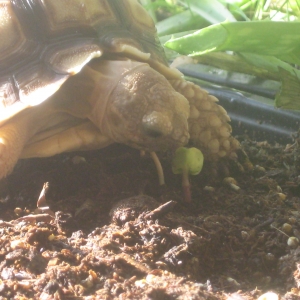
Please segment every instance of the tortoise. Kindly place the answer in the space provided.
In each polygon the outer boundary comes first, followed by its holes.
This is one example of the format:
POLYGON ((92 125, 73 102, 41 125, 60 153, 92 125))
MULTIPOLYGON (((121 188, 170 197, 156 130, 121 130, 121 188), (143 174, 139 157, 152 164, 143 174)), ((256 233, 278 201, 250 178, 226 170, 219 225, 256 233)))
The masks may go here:
POLYGON ((231 127, 228 123, 229 118, 225 110, 216 103, 218 100, 196 85, 185 80, 177 69, 169 67, 163 48, 158 39, 153 21, 141 5, 135 0, 8 0, 0 2, 0 106, 0 178, 7 176, 20 158, 45 157, 68 151, 98 149, 113 143, 120 143, 148 151, 163 151, 184 145, 189 141, 202 150, 207 158, 213 159, 233 155, 239 144, 231 135, 231 127))

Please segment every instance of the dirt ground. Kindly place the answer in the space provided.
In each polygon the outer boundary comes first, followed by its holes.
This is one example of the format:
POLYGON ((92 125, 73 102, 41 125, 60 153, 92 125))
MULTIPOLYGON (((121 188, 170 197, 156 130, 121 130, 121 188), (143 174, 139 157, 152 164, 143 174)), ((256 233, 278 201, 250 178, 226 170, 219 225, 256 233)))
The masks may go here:
POLYGON ((149 156, 141 157, 138 151, 119 145, 114 145, 101 151, 65 154, 45 159, 33 159, 20 162, 11 176, 1 183, 0 212, 0 299, 225 299, 232 300, 255 299, 267 292, 274 292, 264 296, 263 300, 276 300, 276 294, 283 299, 300 299, 300 195, 300 152, 297 140, 294 145, 270 145, 264 141, 259 143, 243 140, 243 147, 255 167, 252 171, 240 171, 234 163, 222 162, 215 166, 206 162, 202 173, 192 178, 192 203, 183 202, 180 176, 172 174, 168 154, 162 157, 167 186, 159 187, 155 167, 149 156), (223 179, 229 173, 236 181, 236 185, 224 184, 223 179), (37 211, 37 201, 46 181, 49 185, 45 196, 40 197, 37 211))

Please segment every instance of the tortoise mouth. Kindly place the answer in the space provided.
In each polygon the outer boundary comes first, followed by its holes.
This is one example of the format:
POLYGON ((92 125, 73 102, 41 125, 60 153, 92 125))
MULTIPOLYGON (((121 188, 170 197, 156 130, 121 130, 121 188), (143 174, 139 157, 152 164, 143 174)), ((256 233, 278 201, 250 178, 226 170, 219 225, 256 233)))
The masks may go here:
POLYGON ((183 128, 188 128, 183 126, 179 129, 174 129, 171 134, 167 135, 163 135, 160 131, 151 131, 149 132, 148 128, 146 134, 144 129, 142 133, 139 137, 136 133, 132 135, 130 139, 128 140, 126 144, 134 148, 141 150, 159 152, 163 152, 169 150, 175 150, 179 147, 187 144, 189 140, 189 134, 188 130, 184 130, 183 128))

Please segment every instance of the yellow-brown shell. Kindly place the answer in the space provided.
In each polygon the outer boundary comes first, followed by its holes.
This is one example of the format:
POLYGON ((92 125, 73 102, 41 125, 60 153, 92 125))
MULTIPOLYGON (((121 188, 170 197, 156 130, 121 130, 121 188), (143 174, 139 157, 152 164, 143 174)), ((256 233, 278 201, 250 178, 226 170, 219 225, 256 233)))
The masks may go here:
POLYGON ((13 0, 0 2, 0 124, 25 108, 41 103, 57 91, 70 75, 78 73, 85 64, 95 57, 120 55, 145 61, 158 69, 167 67, 163 50, 157 38, 154 24, 151 18, 143 8, 136 0, 13 0))

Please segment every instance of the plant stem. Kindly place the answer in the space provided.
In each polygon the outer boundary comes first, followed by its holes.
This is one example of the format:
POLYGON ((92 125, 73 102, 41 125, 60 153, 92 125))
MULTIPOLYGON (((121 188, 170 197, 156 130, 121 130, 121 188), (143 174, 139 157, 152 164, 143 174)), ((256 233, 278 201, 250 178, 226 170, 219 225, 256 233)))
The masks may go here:
POLYGON ((186 202, 190 203, 192 202, 191 197, 191 187, 189 181, 189 177, 188 170, 187 168, 183 168, 182 175, 182 183, 184 198, 186 202))
POLYGON ((150 154, 153 160, 156 167, 159 181, 159 184, 160 186, 165 185, 165 182, 163 169, 159 159, 155 152, 150 152, 150 154))

